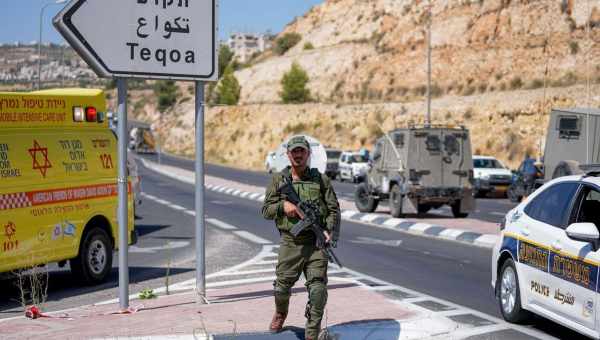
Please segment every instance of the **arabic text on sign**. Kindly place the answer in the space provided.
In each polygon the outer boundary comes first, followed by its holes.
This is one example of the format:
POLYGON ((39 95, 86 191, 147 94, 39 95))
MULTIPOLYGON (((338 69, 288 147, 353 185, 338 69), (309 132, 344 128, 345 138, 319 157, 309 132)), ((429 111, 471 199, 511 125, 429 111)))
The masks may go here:
POLYGON ((189 0, 137 0, 137 3, 140 4, 144 5, 150 3, 150 4, 154 3, 154 5, 158 6, 162 6, 163 10, 164 9, 171 6, 183 7, 187 8, 189 4, 189 0))

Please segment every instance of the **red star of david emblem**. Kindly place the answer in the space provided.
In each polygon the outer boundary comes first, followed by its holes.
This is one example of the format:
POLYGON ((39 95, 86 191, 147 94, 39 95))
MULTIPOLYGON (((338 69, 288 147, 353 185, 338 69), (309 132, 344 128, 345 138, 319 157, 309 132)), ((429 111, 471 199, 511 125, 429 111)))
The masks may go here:
POLYGON ((10 222, 8 222, 8 224, 4 226, 5 232, 4 230, 4 234, 9 240, 10 241, 15 234, 16 232, 16 227, 14 223, 10 222))
POLYGON ((28 150, 33 160, 32 168, 35 170, 39 170, 43 177, 45 178, 47 169, 52 167, 52 166, 48 158, 48 148, 44 148, 40 146, 36 139, 34 142, 34 147, 28 150), (38 162, 38 151, 41 155, 38 162), (43 164, 41 164, 41 157, 43 157, 43 164))

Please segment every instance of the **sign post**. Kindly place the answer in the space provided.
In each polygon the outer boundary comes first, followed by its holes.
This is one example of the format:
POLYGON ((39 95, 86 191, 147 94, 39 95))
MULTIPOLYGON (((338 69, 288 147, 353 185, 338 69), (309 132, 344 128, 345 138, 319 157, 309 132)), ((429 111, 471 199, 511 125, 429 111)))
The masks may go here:
POLYGON ((119 199, 118 215, 119 229, 119 296, 121 309, 128 309, 128 248, 127 177, 126 173, 127 149, 127 114, 126 105, 127 95, 126 78, 162 79, 195 81, 196 91, 196 201, 195 205, 196 215, 197 293, 201 302, 205 302, 205 264, 204 181, 204 126, 204 81, 218 80, 217 31, 217 0, 71 0, 53 19, 54 25, 66 40, 99 77, 117 78, 118 98, 118 148, 119 152, 118 177, 119 199))
POLYGON ((127 131, 127 81, 123 78, 117 78, 118 100, 118 135, 119 139, 118 144, 118 197, 119 249, 119 298, 121 311, 129 308, 128 289, 129 280, 128 261, 128 210, 127 201, 128 189, 128 183, 126 163, 127 157, 127 147, 126 142, 128 134, 127 131))

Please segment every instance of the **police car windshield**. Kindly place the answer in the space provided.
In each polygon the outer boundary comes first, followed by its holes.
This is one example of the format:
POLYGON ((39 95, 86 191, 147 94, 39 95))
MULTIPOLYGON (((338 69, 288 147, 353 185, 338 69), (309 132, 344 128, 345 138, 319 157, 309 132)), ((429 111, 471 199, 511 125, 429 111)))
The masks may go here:
POLYGON ((474 168, 480 168, 497 169, 501 169, 505 167, 498 161, 494 159, 475 159, 474 162, 474 168))

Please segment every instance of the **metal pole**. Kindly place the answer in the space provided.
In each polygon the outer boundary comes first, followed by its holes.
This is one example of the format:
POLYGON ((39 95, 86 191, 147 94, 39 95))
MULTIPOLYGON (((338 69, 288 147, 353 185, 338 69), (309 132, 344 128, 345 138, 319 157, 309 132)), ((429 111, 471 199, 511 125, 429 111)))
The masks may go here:
POLYGON ((431 0, 428 3, 428 8, 427 31, 427 89, 427 103, 426 126, 431 126, 431 14, 432 16, 431 9, 431 0))
POLYGON ((40 11, 39 28, 38 52, 38 69, 37 86, 37 90, 40 90, 41 76, 41 49, 42 33, 43 13, 45 9, 49 4, 47 4, 42 7, 40 11))
POLYGON ((196 248, 196 282, 197 302, 203 304, 207 302, 206 298, 205 283, 205 223, 204 219, 205 215, 204 206, 204 83, 200 81, 195 81, 195 108, 196 112, 195 129, 196 127, 195 136, 196 139, 195 144, 196 155, 195 160, 195 214, 196 248))
POLYGON ((128 199, 127 160, 127 81, 123 78, 117 78, 118 102, 118 204, 119 244, 119 298, 121 311, 129 308, 128 291, 129 280, 128 255, 128 199))

